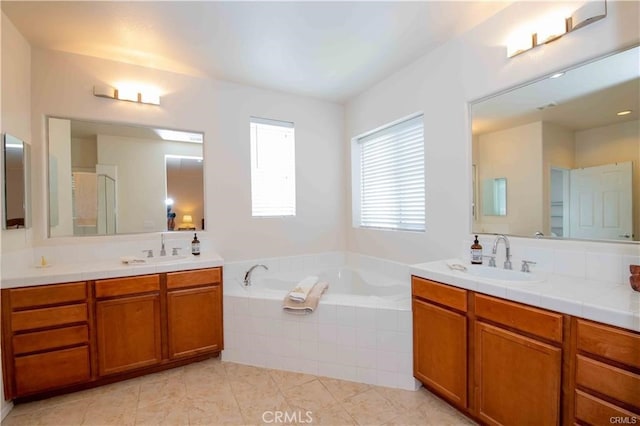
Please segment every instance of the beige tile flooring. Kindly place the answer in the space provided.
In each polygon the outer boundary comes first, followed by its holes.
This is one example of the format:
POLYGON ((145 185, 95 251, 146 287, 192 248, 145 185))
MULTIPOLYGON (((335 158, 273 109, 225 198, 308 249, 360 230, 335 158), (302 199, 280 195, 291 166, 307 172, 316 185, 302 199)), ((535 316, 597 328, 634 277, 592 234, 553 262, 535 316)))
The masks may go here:
POLYGON ((474 423, 422 388, 416 392, 387 388, 304 374, 248 366, 225 362, 215 358, 174 369, 101 387, 25 404, 18 404, 2 422, 2 426, 33 425, 71 426, 76 425, 274 425, 292 424, 345 425, 470 425, 474 423))

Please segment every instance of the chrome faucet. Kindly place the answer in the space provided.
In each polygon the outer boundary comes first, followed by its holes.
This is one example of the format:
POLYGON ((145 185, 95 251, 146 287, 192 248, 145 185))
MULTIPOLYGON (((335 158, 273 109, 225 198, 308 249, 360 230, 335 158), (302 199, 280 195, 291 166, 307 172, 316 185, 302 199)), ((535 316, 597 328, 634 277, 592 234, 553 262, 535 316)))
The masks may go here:
POLYGON ((503 241, 505 245, 505 249, 506 255, 504 265, 504 269, 512 270, 512 264, 510 260, 511 256, 510 251, 510 244, 508 238, 504 235, 498 235, 494 241, 492 252, 493 255, 495 256, 497 252, 497 248, 500 241, 503 241))
POLYGON ((254 269, 258 267, 262 267, 266 270, 268 270, 268 267, 262 264, 256 264, 251 267, 245 274, 244 279, 244 285, 246 286, 250 286, 251 284, 251 275, 254 269))
POLYGON ((164 239, 164 235, 165 234, 161 233, 161 245, 160 256, 166 256, 165 243, 164 239))

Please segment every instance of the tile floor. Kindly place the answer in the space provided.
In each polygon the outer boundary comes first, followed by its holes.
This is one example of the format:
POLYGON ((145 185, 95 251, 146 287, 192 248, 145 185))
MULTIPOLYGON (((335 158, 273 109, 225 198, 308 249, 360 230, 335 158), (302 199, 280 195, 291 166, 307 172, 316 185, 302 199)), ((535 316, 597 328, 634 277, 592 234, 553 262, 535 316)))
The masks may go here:
POLYGON ((347 425, 473 425, 474 423, 422 388, 416 392, 387 388, 304 374, 254 367, 221 361, 216 358, 174 369, 93 389, 34 402, 16 405, 3 422, 1 426, 34 425, 70 426, 75 425, 247 425, 315 424, 340 426, 347 425))

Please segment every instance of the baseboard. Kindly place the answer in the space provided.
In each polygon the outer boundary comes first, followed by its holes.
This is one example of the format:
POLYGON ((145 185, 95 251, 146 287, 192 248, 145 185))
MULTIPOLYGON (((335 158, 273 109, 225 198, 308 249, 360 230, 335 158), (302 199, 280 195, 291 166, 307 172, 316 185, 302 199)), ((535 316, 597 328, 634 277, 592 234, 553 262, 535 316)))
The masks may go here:
POLYGON ((4 401, 2 401, 2 406, 0 420, 4 420, 4 419, 9 413, 13 408, 13 402, 9 401, 8 402, 4 401))

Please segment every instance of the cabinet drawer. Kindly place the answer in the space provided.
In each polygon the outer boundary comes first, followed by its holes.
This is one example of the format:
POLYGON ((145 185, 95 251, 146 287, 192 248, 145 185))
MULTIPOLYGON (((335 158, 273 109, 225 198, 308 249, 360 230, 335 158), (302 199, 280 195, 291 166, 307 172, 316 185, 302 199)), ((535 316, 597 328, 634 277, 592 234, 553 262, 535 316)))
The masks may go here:
POLYGON ((77 383, 88 381, 90 377, 89 356, 89 350, 87 346, 80 347, 32 355, 15 357, 15 373, 16 389, 18 396, 77 383))
POLYGON ((58 307, 37 309, 15 312, 11 313, 11 325, 13 331, 18 331, 50 327, 87 321, 87 307, 85 303, 58 307))
POLYGON ((159 275, 140 276, 136 277, 120 278, 95 281, 95 294, 97 298, 101 298, 128 295, 148 292, 159 291, 160 287, 159 279, 159 275))
POLYGON ((577 356, 576 377, 576 384, 611 397, 617 400, 640 408, 640 375, 579 355, 577 356))
POLYGON ((60 304, 65 303, 85 301, 87 296, 85 282, 78 283, 58 284, 10 290, 11 309, 15 309, 60 304))
POLYGON ((75 345, 84 343, 88 343, 88 328, 85 324, 80 326, 76 326, 44 331, 15 335, 13 337, 13 347, 14 355, 18 355, 26 353, 58 348, 62 347, 75 345))
POLYGON ((488 296, 480 295, 475 293, 475 312, 477 316, 492 321, 557 342, 562 342, 562 333, 563 315, 547 311, 513 302, 503 300, 488 296))
POLYGON ((607 358, 633 367, 640 368, 640 334, 630 332, 582 320, 577 320, 577 346, 578 350, 587 352, 607 358))
POLYGON ((419 297, 445 306, 465 312, 467 311, 467 291, 465 290, 413 276, 412 279, 412 292, 413 296, 419 297))
POLYGON ((636 422, 640 422, 640 415, 633 413, 613 404, 609 403, 589 394, 576 389, 575 398, 575 415, 577 419, 592 425, 600 425, 611 424, 611 419, 615 417, 630 418, 637 418, 636 422))
POLYGON ((167 274, 167 288, 172 289, 208 284, 216 284, 221 282, 221 272, 220 268, 209 268, 211 269, 206 269, 191 271, 176 272, 167 274))

